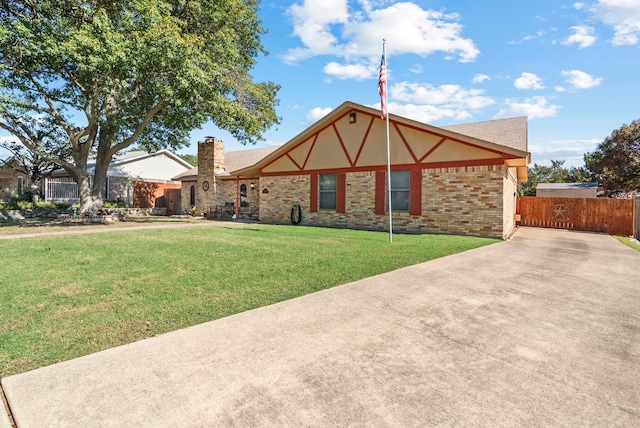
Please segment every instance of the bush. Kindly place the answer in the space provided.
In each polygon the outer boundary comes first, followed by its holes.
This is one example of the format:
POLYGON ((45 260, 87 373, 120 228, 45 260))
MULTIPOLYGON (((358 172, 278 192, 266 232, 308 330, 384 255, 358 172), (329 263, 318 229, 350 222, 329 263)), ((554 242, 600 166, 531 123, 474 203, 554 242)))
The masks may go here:
POLYGON ((130 208, 130 205, 119 199, 120 200, 114 201, 105 201, 104 203, 104 207, 102 208, 130 208))

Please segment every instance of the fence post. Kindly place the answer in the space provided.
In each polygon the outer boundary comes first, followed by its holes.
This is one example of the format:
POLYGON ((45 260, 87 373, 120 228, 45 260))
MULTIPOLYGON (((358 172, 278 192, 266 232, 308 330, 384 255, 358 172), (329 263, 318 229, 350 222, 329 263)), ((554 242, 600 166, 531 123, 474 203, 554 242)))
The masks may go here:
POLYGON ((640 241, 640 196, 636 196, 636 198, 633 210, 633 235, 636 239, 640 241))

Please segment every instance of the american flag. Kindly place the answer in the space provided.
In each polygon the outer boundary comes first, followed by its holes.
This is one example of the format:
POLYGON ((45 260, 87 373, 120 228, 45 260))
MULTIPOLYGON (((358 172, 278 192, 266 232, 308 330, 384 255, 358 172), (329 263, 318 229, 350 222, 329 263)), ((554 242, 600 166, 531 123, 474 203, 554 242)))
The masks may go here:
POLYGON ((378 88, 379 93, 381 97, 381 118, 384 120, 387 114, 386 86, 387 82, 386 67, 385 55, 383 54, 381 60, 379 75, 378 88))

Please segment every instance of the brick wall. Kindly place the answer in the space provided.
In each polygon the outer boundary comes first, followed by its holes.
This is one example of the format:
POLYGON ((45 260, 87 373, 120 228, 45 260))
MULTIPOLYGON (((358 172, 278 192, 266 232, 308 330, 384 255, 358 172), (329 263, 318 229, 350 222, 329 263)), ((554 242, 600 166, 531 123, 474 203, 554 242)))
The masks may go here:
MULTIPOLYGON (((423 170, 422 203, 422 216, 412 216, 405 212, 393 212, 393 226, 395 231, 442 233, 498 237, 503 237, 504 219, 505 168, 501 166, 477 166, 473 167, 441 168, 423 170)), ((267 189, 269 193, 260 195, 260 220, 264 222, 285 224, 290 223, 291 205, 299 202, 303 210, 302 224, 382 230, 388 230, 388 215, 374 215, 375 191, 375 172, 356 172, 346 174, 346 214, 339 214, 333 211, 320 210, 314 213, 309 212, 310 176, 261 177, 261 189, 267 189)))

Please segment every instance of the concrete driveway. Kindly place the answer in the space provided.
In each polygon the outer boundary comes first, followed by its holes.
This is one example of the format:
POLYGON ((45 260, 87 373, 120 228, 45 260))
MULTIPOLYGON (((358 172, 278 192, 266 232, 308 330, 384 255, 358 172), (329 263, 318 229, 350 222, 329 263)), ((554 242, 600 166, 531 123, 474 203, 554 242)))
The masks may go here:
POLYGON ((18 427, 113 427, 304 426, 640 426, 640 254, 606 235, 522 227, 511 240, 392 272, 278 304, 6 378, 1 383, 18 427))

